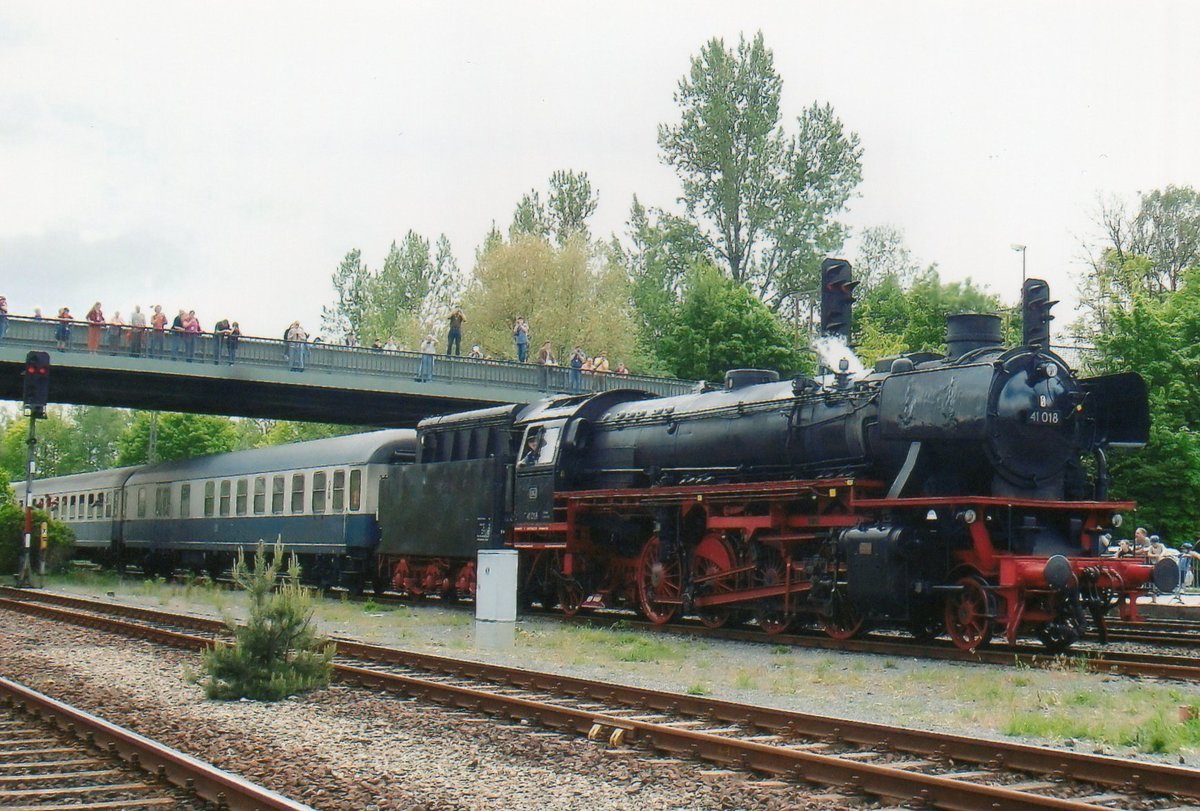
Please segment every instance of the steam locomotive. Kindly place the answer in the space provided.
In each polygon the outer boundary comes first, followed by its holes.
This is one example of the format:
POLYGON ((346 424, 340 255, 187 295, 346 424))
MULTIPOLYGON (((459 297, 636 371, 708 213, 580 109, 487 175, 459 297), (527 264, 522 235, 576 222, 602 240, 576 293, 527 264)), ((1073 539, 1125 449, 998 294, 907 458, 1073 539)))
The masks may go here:
MULTIPOLYGON (((1136 598, 1152 586, 1171 590, 1179 577, 1174 564, 1102 557, 1101 537, 1117 528, 1134 503, 1108 500, 1107 449, 1145 445, 1149 427, 1146 386, 1136 372, 1080 379, 1048 345, 1051 302, 1045 281, 1030 279, 1023 285, 1023 344, 1005 349, 997 315, 966 314, 949 317, 946 355, 910 352, 855 375, 845 360, 820 374, 781 381, 774 371, 729 371, 723 389, 660 399, 630 389, 429 418, 418 426, 417 461, 380 481, 380 577, 407 591, 472 587, 476 549, 506 544, 520 551, 522 599, 571 613, 600 607, 630 606, 658 624, 689 614, 711 627, 750 621, 775 634, 806 622, 841 640, 873 627, 905 628, 923 639, 946 633, 960 649, 974 649, 999 633, 1012 644, 1021 633, 1034 633, 1053 651, 1066 649, 1116 607, 1123 618, 1137 619, 1136 598)), ((847 262, 828 259, 822 268, 822 325, 827 336, 848 338, 854 285, 847 262)))

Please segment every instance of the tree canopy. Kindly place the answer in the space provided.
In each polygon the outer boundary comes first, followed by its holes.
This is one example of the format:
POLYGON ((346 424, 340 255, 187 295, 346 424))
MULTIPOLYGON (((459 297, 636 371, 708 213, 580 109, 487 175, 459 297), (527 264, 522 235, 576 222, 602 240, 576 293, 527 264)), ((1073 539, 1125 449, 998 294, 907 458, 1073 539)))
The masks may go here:
POLYGON ((836 220, 861 180, 862 149, 857 135, 847 130, 830 105, 814 102, 800 114, 790 135, 781 122, 782 79, 774 68, 773 56, 760 31, 751 41, 741 38, 736 49, 729 49, 720 38, 711 39, 692 60, 689 72, 681 79, 674 97, 681 113, 677 123, 660 125, 658 139, 664 161, 675 169, 682 186, 681 201, 709 249, 734 281, 747 285, 765 304, 777 310, 791 297, 809 298, 818 286, 819 261, 828 254, 841 249, 847 230, 836 220))

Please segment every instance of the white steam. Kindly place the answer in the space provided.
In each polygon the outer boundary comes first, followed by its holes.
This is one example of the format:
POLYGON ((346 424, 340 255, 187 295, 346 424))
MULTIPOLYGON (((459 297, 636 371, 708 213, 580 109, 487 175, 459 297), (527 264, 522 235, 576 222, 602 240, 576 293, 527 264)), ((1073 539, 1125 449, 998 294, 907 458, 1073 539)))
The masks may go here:
POLYGON ((867 371, 860 359, 855 355, 853 351, 841 337, 832 335, 817 337, 813 342, 813 347, 822 365, 836 373, 841 371, 840 362, 844 360, 848 363, 847 373, 853 377, 858 378, 866 375, 867 371))

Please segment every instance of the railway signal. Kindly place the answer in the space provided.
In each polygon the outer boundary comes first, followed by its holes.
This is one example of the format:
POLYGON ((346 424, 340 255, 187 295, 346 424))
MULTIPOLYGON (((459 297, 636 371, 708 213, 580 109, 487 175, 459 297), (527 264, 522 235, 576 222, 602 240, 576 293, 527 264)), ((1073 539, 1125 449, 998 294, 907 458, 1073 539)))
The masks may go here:
POLYGON ((821 290, 821 334, 826 335, 836 335, 841 337, 848 343, 850 338, 852 323, 853 290, 859 283, 852 279, 850 262, 839 259, 825 259, 821 266, 822 285, 821 290))
POLYGON ((23 400, 26 411, 31 417, 44 418, 49 394, 49 378, 50 362, 49 353, 42 351, 30 351, 27 355, 24 372, 23 389, 23 400))
POLYGON ((1049 310, 1058 302, 1050 299, 1049 286, 1045 281, 1038 279, 1027 279, 1022 287, 1023 319, 1023 343, 1029 346, 1039 347, 1043 349, 1050 348, 1050 321, 1054 319, 1049 310))

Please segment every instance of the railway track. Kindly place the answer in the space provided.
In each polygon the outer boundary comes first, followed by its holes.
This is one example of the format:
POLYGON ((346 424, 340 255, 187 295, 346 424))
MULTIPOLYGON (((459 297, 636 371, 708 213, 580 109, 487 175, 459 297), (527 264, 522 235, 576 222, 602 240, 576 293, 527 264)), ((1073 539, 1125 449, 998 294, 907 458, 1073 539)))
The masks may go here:
MULTIPOLYGON (((481 712, 587 736, 618 747, 636 744, 661 752, 838 788, 869 797, 946 809, 1164 809, 1200 809, 1200 771, 1156 764, 844 720, 405 651, 338 639, 337 679, 474 712, 481 712)), ((22 600, 0 599, 0 607, 192 649, 204 649, 225 627, 214 620, 56 595, 36 595, 22 600)))
POLYGON ((234 811, 313 811, 308 806, 297 803, 161 744, 4 678, 0 678, 0 806, 11 811, 124 811, 128 809, 172 809, 188 811, 216 808, 234 811))

